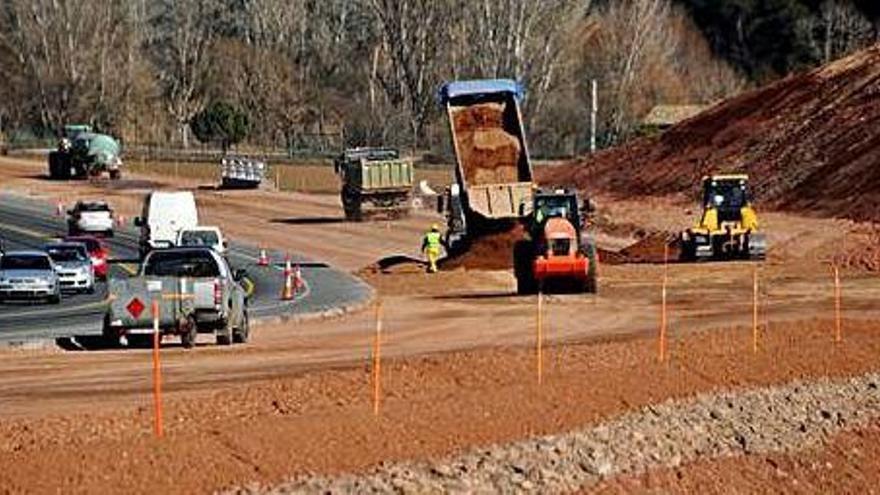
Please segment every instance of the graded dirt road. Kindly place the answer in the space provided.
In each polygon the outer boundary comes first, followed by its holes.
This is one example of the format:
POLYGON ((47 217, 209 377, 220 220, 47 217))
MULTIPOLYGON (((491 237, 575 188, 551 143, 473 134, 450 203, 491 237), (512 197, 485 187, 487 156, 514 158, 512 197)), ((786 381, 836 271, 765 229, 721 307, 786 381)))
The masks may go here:
MULTIPOLYGON (((382 459, 441 454, 472 444, 483 444, 578 426, 588 418, 567 412, 584 404, 562 400, 579 395, 575 383, 589 383, 591 375, 619 360, 613 352, 575 359, 582 372, 545 405, 572 419, 566 422, 538 407, 529 421, 517 419, 521 400, 499 395, 499 403, 510 402, 511 428, 497 435, 475 423, 469 433, 435 427, 432 420, 455 409, 455 402, 437 410, 402 410, 398 426, 437 434, 431 442, 400 432, 391 418, 381 420, 380 438, 372 435, 365 380, 371 342, 372 312, 363 312, 340 319, 263 326, 256 330, 253 343, 240 351, 206 347, 192 353, 170 348, 164 354, 167 392, 172 403, 184 404, 169 422, 174 440, 162 448, 148 440, 149 353, 140 352, 86 352, 6 351, 0 360, 0 415, 27 433, 23 442, 7 443, 0 465, 17 474, 11 486, 27 491, 28 476, 54 457, 45 453, 54 443, 52 431, 79 427, 98 443, 90 455, 81 450, 93 440, 58 440, 87 456, 83 473, 29 488, 48 490, 70 488, 77 483, 101 491, 101 467, 126 451, 124 438, 137 438, 145 459, 115 465, 104 474, 119 482, 184 491, 213 489, 254 479, 273 481, 306 469, 333 471, 363 468, 382 459), (187 459, 179 469, 205 468, 211 475, 187 475, 179 485, 169 468, 147 469, 183 457, 187 459), (238 403, 227 412, 193 406, 213 395, 238 403), (276 414, 290 419, 289 426, 260 430, 257 424, 276 414), (195 458, 223 446, 224 454, 200 464, 195 458), (312 432, 313 447, 297 450, 304 431, 312 432), (314 423, 328 408, 342 408, 336 418, 314 423), (367 441, 382 445, 369 455, 362 454, 367 441), (199 424, 194 432, 185 432, 194 417, 199 424), (328 394, 331 381, 343 388, 328 394), (32 429, 48 431, 44 439, 32 429)), ((389 402, 436 371, 437 394, 414 398, 419 404, 443 403, 459 390, 470 396, 473 415, 483 410, 479 400, 499 383, 483 382, 480 374, 507 360, 488 348, 530 347, 534 341, 534 299, 512 296, 513 280, 510 273, 454 271, 430 276, 409 265, 387 274, 362 272, 384 302, 384 355, 392 358, 475 348, 475 359, 486 359, 469 378, 458 378, 443 367, 433 368, 444 357, 404 360, 389 369, 389 402)), ((298 253, 354 272, 394 253, 417 256, 421 233, 437 217, 424 211, 402 221, 344 224, 337 196, 244 191, 226 192, 203 188, 195 193, 207 223, 218 224, 235 239, 298 253)), ((834 316, 829 261, 845 253, 854 260, 871 239, 862 232, 869 227, 844 221, 811 219, 787 214, 766 214, 761 217, 770 235, 771 258, 759 267, 762 335, 786 335, 795 343, 800 322, 834 316)), ((599 296, 552 296, 548 298, 545 336, 554 343, 624 341, 651 335, 657 330, 662 267, 655 265, 602 266, 599 296)), ((686 346, 685 335, 703 329, 728 353, 744 342, 728 329, 751 324, 753 265, 748 263, 708 264, 669 266, 672 349, 686 346)), ((104 197, 129 217, 139 208, 141 191, 168 186, 168 179, 137 177, 117 185, 63 184, 41 180, 42 163, 3 158, 0 162, 0 186, 67 202, 80 197, 104 197)), ((633 231, 675 231, 691 221, 685 206, 662 200, 613 201, 599 197, 602 212, 617 228, 608 228, 598 237, 606 248, 631 244, 633 231)), ((843 272, 844 316, 852 320, 880 319, 877 277, 856 263, 843 272)), ((665 397, 669 389, 653 389, 650 380, 636 379, 610 401, 620 408, 665 397)), ((638 340, 642 358, 623 366, 628 370, 649 373, 654 342, 638 340)), ((714 388, 755 382, 751 375, 716 383, 703 376, 703 363, 692 370, 714 388)), ((497 381, 530 374, 530 363, 506 369, 497 381)), ((848 368, 848 356, 836 356, 823 366, 848 368)), ((197 189, 203 183, 177 184, 197 189)), ((786 371, 781 378, 801 376, 786 371)), ((525 351, 510 351, 521 359, 525 351)))

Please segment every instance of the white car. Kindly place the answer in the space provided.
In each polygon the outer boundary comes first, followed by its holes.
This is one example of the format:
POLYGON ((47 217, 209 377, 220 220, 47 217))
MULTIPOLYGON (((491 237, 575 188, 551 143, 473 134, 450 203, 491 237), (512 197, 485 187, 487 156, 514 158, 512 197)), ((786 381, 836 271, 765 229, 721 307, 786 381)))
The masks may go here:
POLYGON ((108 236, 113 236, 114 223, 113 211, 105 201, 78 201, 72 210, 68 210, 68 227, 69 235, 78 235, 83 233, 96 234, 102 234, 108 236))
POLYGON ((62 291, 94 293, 95 288, 95 272, 85 244, 76 242, 60 242, 46 245, 44 249, 54 263, 62 291))
POLYGON ((219 254, 225 256, 227 248, 227 244, 219 227, 213 226, 199 226, 179 231, 176 245, 180 247, 209 247, 219 254))
POLYGON ((12 299, 44 299, 55 305, 61 301, 61 287, 54 263, 46 252, 30 251, 6 252, 0 259, 0 302, 12 299))

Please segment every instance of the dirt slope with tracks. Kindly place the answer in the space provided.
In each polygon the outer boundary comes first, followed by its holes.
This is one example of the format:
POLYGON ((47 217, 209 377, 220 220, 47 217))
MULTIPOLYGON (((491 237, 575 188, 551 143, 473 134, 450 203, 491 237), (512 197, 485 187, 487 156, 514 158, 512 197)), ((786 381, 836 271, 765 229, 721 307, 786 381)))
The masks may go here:
POLYGON ((641 139, 622 147, 604 152, 540 174, 540 179, 548 183, 575 184, 588 191, 601 191, 621 197, 683 193, 692 198, 702 176, 711 172, 744 171, 751 175, 754 190, 763 204, 786 210, 819 215, 874 220, 880 219, 880 115, 880 49, 879 45, 810 72, 793 76, 726 101, 656 137, 641 139))

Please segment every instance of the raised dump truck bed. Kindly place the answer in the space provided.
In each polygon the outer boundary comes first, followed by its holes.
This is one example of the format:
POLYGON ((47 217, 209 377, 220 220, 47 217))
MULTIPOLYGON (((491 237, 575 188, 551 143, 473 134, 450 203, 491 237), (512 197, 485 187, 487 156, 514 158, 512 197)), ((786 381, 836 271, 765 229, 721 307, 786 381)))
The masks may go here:
POLYGON ((523 207, 530 208, 532 203, 533 183, 532 171, 520 108, 522 89, 516 82, 508 80, 477 80, 446 83, 440 90, 440 101, 446 107, 456 162, 456 182, 448 196, 449 231, 448 240, 453 246, 467 239, 468 230, 481 232, 498 230, 499 225, 519 218, 524 214, 523 207))

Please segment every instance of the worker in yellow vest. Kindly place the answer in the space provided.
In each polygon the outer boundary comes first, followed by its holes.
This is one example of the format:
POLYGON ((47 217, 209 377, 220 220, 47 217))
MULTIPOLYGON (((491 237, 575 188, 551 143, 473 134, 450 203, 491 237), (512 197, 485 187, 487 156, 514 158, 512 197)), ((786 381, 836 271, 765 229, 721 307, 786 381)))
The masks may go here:
POLYGON ((426 255, 429 263, 428 272, 430 273, 434 273, 438 272, 437 263, 441 253, 442 239, 439 226, 435 224, 431 226, 430 231, 425 234, 422 244, 422 250, 426 255))

